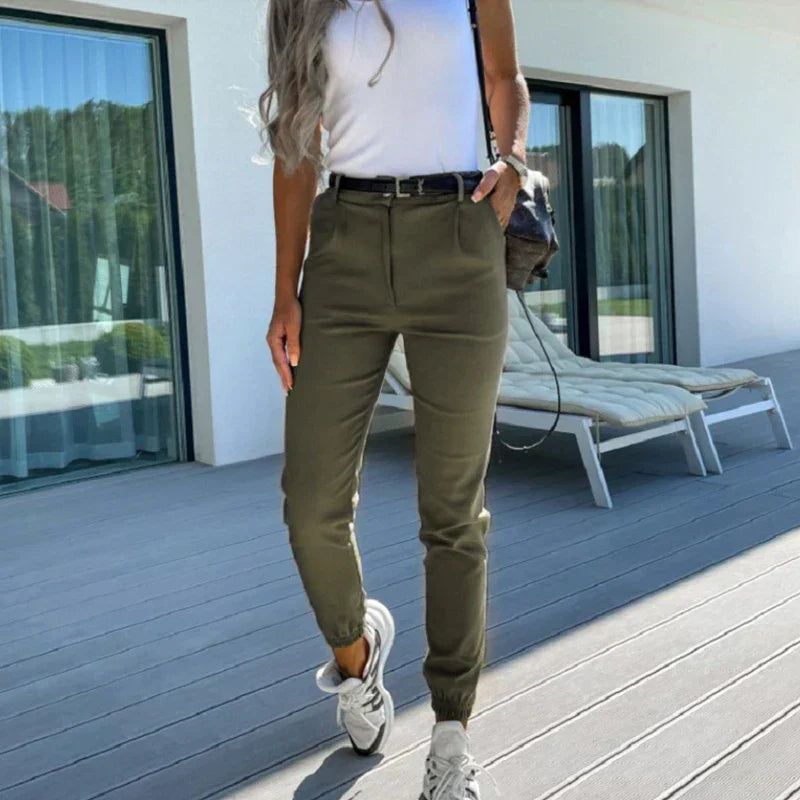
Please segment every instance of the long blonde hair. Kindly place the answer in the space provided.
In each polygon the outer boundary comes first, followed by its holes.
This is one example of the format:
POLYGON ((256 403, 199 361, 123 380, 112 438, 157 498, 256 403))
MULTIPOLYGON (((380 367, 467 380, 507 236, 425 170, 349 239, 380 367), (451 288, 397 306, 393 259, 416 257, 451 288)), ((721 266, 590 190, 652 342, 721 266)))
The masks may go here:
MULTIPOLYGON (((324 170, 324 158, 315 140, 315 132, 322 113, 327 76, 322 47, 327 25, 335 12, 350 6, 350 0, 270 0, 266 21, 268 85, 259 98, 258 109, 262 125, 261 133, 264 148, 269 147, 288 173, 294 172, 303 160, 310 161, 318 175, 324 170)), ((376 72, 369 80, 370 87, 376 84, 394 47, 394 26, 381 0, 366 0, 373 2, 390 36, 390 45, 376 72)))

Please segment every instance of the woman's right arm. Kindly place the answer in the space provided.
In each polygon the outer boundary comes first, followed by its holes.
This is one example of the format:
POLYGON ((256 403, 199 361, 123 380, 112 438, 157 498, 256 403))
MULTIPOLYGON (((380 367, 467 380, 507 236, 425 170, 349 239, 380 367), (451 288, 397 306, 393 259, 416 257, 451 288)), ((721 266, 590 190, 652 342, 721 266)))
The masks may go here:
MULTIPOLYGON (((299 341, 302 311, 297 295, 300 274, 305 254, 312 206, 317 191, 317 180, 314 169, 310 162, 304 160, 294 172, 287 174, 280 159, 276 157, 273 175, 273 197, 276 239, 276 269, 275 306, 266 339, 285 394, 292 388, 293 379, 290 365, 296 366, 300 357, 299 341)), ((316 138, 318 148, 321 136, 321 125, 317 125, 316 138)))

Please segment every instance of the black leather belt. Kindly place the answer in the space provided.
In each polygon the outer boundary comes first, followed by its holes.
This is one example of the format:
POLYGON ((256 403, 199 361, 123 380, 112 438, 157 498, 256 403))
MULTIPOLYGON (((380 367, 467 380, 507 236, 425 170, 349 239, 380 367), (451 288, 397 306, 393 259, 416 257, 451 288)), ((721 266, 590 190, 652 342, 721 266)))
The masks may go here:
MULTIPOLYGON (((440 173, 402 178, 380 175, 373 178, 359 178, 331 173, 329 180, 330 187, 335 188, 338 182, 339 189, 372 192, 401 197, 422 195, 428 193, 457 193, 459 189, 459 181, 455 173, 440 173)), ((481 181, 483 175, 480 171, 458 172, 462 179, 465 193, 471 193, 481 181)))

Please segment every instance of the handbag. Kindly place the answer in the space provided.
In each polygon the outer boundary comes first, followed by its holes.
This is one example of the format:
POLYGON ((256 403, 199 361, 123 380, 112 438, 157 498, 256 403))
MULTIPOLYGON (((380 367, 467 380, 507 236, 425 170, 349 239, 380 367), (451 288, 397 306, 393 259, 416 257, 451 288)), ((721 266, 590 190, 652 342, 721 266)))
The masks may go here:
MULTIPOLYGON (((517 446, 506 442, 500 435, 496 411, 494 417, 494 432, 499 442, 510 450, 525 451, 538 447, 556 430, 563 410, 560 385, 556 371, 545 346, 535 326, 523 294, 536 280, 548 278, 548 266, 559 249, 554 212, 549 200, 549 180, 542 172, 529 170, 525 186, 518 192, 515 205, 505 231, 506 249, 506 287, 514 291, 550 367, 555 383, 557 398, 557 408, 552 427, 537 440, 529 445, 517 446)), ((484 67, 478 22, 477 0, 468 0, 469 17, 473 35, 488 160, 493 165, 500 155, 486 97, 484 67)))
MULTIPOLYGON (((543 173, 529 169, 526 185, 520 188, 506 231, 506 287, 516 291, 523 291, 536 281, 548 277, 548 266, 559 248, 555 225, 555 215, 549 200, 549 180, 543 173)), ((490 163, 495 163, 500 156, 486 98, 484 68, 478 23, 476 0, 469 0, 470 22, 473 34, 486 142, 487 155, 490 163)))

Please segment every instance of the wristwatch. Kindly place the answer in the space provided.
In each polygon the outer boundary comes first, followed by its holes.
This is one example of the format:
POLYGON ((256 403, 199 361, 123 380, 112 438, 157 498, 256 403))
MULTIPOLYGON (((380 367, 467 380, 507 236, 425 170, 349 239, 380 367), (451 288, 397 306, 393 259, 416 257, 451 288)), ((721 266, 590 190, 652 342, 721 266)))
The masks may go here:
POLYGON ((521 186, 525 186, 528 176, 528 169, 527 164, 512 154, 502 156, 498 159, 508 164, 518 173, 521 186))

